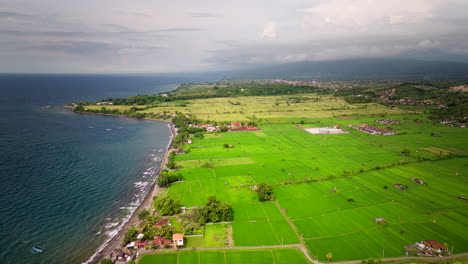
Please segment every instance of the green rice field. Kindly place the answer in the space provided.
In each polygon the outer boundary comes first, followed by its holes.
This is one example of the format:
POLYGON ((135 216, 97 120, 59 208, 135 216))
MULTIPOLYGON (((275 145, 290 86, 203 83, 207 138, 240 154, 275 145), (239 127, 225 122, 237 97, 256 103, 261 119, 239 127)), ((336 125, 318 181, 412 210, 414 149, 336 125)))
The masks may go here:
MULTIPOLYGON (((404 246, 424 240, 436 240, 448 246, 455 254, 468 252, 468 202, 458 197, 468 197, 468 137, 465 129, 450 127, 431 122, 425 115, 414 111, 408 112, 379 105, 350 105, 338 98, 323 96, 320 102, 287 103, 287 96, 235 98, 241 105, 232 105, 224 98, 192 100, 186 107, 167 107, 166 111, 178 111, 192 114, 202 119, 238 122, 252 120, 260 121, 260 131, 205 134, 205 139, 195 139, 183 146, 187 154, 176 155, 175 161, 184 177, 184 181, 172 184, 166 194, 180 201, 184 207, 203 206, 208 196, 214 196, 233 205, 234 219, 230 224, 206 226, 204 238, 189 238, 187 248, 223 247, 228 243, 241 247, 302 244, 308 249, 310 256, 325 262, 327 253, 333 253, 333 261, 358 260, 369 258, 405 257, 404 246), (384 128, 388 127, 373 122, 377 119, 395 119, 403 123, 390 126, 398 135, 386 136, 370 135, 348 127, 352 125, 367 124, 384 128), (260 203, 254 188, 263 181, 274 186, 275 201, 260 203), (313 135, 302 129, 312 127, 328 127, 338 125, 350 133, 313 135), (374 218, 385 218, 385 224, 375 223, 374 218), (425 184, 416 183, 411 178, 421 179, 425 184), (405 190, 398 189, 394 184, 400 184, 405 190), (234 145, 225 149, 225 144, 234 145), (232 227, 232 233, 225 231, 232 227)), ((204 251, 184 251, 143 256, 141 263, 306 263, 303 253, 293 249, 269 249, 248 251, 230 250, 204 251)), ((162 106, 144 111, 163 111, 162 106)))
POLYGON ((263 250, 222 250, 200 251, 183 251, 166 253, 166 252, 150 255, 144 255, 139 262, 141 264, 155 264, 159 263, 172 264, 240 264, 248 263, 269 264, 273 263, 278 264, 302 264, 309 263, 305 258, 302 252, 296 249, 265 249, 263 250))

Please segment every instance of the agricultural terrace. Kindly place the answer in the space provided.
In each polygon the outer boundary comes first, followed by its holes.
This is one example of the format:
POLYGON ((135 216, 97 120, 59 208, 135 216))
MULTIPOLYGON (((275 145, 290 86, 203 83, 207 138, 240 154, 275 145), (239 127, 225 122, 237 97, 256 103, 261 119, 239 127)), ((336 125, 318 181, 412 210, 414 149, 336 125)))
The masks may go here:
POLYGON ((221 250, 199 251, 188 251, 166 252, 150 255, 144 255, 138 264, 154 264, 158 263, 171 264, 241 264, 248 263, 269 264, 273 263, 278 264, 304 264, 309 263, 305 258, 302 252, 296 249, 263 249, 259 250, 221 250))
POLYGON ((403 121, 390 127, 399 134, 390 136, 369 135, 346 127, 350 124, 375 124, 376 116, 350 115, 344 112, 342 116, 326 119, 308 118, 302 127, 328 127, 339 125, 350 133, 333 135, 312 135, 293 124, 272 124, 260 126, 261 131, 206 134, 204 139, 194 139, 192 144, 183 145, 188 154, 177 155, 175 159, 185 180, 171 185, 167 194, 189 207, 203 205, 207 197, 213 195, 233 205, 234 219, 230 226, 232 230, 232 242, 234 246, 265 246, 304 243, 312 255, 322 261, 326 260, 326 254, 331 252, 335 261, 389 257, 404 257, 404 246, 418 241, 431 239, 448 244, 455 254, 468 251, 467 204, 459 196, 468 197, 466 156, 468 152, 467 135, 464 129, 450 127, 430 122, 422 115, 388 115, 384 118, 403 121), (260 203, 253 186, 265 181, 275 187, 276 201, 260 203), (385 218, 386 224, 375 223, 374 218, 385 218), (409 178, 422 179, 427 185, 418 184, 409 178), (394 187, 397 182, 408 189, 403 191, 394 187), (225 148, 224 144, 231 144, 233 148, 225 148))
MULTIPOLYGON (((204 120, 240 122, 254 120, 263 123, 288 123, 294 120, 298 122, 303 119, 314 118, 331 118, 335 116, 346 115, 363 115, 368 113, 379 114, 394 114, 405 113, 405 111, 398 109, 391 109, 378 104, 372 103, 356 105, 350 104, 345 101, 341 98, 330 95, 306 94, 299 95, 263 96, 257 96, 226 98, 195 99, 181 103, 177 101, 168 103, 162 103, 155 107, 143 110, 137 111, 143 113, 160 113, 164 112, 171 113, 180 112, 192 115, 199 119, 204 120)), ((129 110, 132 106, 105 106, 108 110, 117 109, 120 111, 129 110)), ((86 110, 92 109, 99 110, 104 106, 90 105, 85 107, 86 110)), ((145 106, 139 106, 138 107, 145 108, 145 106)))

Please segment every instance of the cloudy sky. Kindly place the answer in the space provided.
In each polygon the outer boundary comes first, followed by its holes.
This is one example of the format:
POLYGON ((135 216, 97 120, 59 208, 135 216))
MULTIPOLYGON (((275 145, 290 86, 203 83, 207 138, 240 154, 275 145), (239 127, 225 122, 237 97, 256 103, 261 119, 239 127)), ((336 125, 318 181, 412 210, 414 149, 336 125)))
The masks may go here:
POLYGON ((328 60, 352 58, 398 57, 443 60, 441 59, 468 61, 468 1, 464 0, 253 0, 131 0, 0 0, 0 72, 30 72, 95 73, 207 71, 232 69, 261 64, 282 63, 309 60, 328 60))

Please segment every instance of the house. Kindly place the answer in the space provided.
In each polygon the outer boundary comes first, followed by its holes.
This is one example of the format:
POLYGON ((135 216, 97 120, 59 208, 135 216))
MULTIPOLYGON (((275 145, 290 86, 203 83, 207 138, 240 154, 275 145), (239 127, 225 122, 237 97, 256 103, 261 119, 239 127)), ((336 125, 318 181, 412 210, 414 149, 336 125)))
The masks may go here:
POLYGON ((238 123, 231 123, 231 128, 242 128, 243 127, 242 124, 237 122, 238 123))
POLYGON ((451 253, 448 248, 447 248, 443 245, 437 241, 433 240, 427 240, 419 242, 418 242, 412 245, 409 245, 405 246, 406 255, 433 256, 450 255, 451 253))
POLYGON ((137 240, 141 240, 144 236, 144 234, 140 233, 139 235, 138 233, 137 240))
POLYGON ((207 127, 206 128, 206 132, 210 133, 211 132, 216 132, 217 130, 217 128, 213 126, 209 126, 207 127))
POLYGON ((165 218, 158 220, 155 224, 155 225, 157 228, 161 228, 163 226, 168 224, 169 222, 167 218, 165 218))
POLYGON ((179 246, 183 246, 184 242, 184 240, 183 236, 185 236, 181 233, 177 233, 173 234, 173 240, 172 238, 174 246, 181 247, 179 246))
POLYGON ((338 125, 333 125, 333 128, 338 129, 340 129, 340 126, 338 125))
POLYGON ((376 218, 373 220, 377 223, 386 223, 386 222, 385 218, 376 218))
POLYGON ((393 184, 395 187, 401 190, 406 190, 406 187, 403 185, 399 183, 393 184))
POLYGON ((445 246, 441 244, 437 241, 433 240, 427 240, 423 241, 424 243, 425 244, 429 247, 439 252, 442 252, 445 248, 445 246))
POLYGON ((122 264, 126 263, 131 260, 134 260, 138 255, 138 253, 135 253, 131 251, 127 251, 120 249, 121 250, 116 250, 110 254, 110 258, 112 259, 114 264, 118 264, 122 263, 122 264))
POLYGON ((148 245, 147 242, 135 242, 135 248, 139 248, 137 249, 143 248, 148 245))
POLYGON ((166 245, 169 245, 169 247, 172 243, 173 242, 169 239, 164 238, 159 236, 156 236, 153 241, 155 245, 156 245, 162 248, 163 247, 166 245))
POLYGON ((411 178, 409 179, 419 184, 424 185, 425 185, 425 182, 423 180, 416 178, 411 178))
POLYGON ((127 244, 126 248, 129 249, 133 249, 135 246, 135 242, 129 242, 131 243, 127 244))

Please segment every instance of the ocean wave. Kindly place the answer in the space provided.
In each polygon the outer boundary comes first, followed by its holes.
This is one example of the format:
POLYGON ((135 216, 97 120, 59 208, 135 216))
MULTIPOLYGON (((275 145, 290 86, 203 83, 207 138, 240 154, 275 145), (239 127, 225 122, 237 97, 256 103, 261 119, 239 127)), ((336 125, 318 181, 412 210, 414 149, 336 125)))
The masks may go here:
MULTIPOLYGON (((124 210, 128 210, 129 212, 122 220, 115 225, 115 229, 110 228, 104 233, 107 235, 107 239, 105 241, 88 260, 81 264, 88 264, 92 263, 97 256, 107 247, 112 239, 121 231, 131 218, 137 209, 141 204, 145 200, 139 197, 144 197, 148 194, 151 185, 155 183, 157 177, 155 177, 149 182, 134 182, 134 186, 140 189, 140 192, 134 196, 135 200, 134 200, 127 206, 119 207, 119 209, 124 210)), ((143 174, 143 179, 147 175, 157 175, 161 168, 162 164, 160 164, 159 168, 153 166, 145 170, 143 174)), ((172 128, 170 124, 168 124, 168 127, 171 132, 168 143, 166 147, 166 153, 168 153, 170 147, 174 136, 172 132, 172 128)), ((157 150, 160 153, 164 151, 162 148, 157 150)), ((160 159, 160 161, 164 160, 160 157, 156 157, 160 159)))

